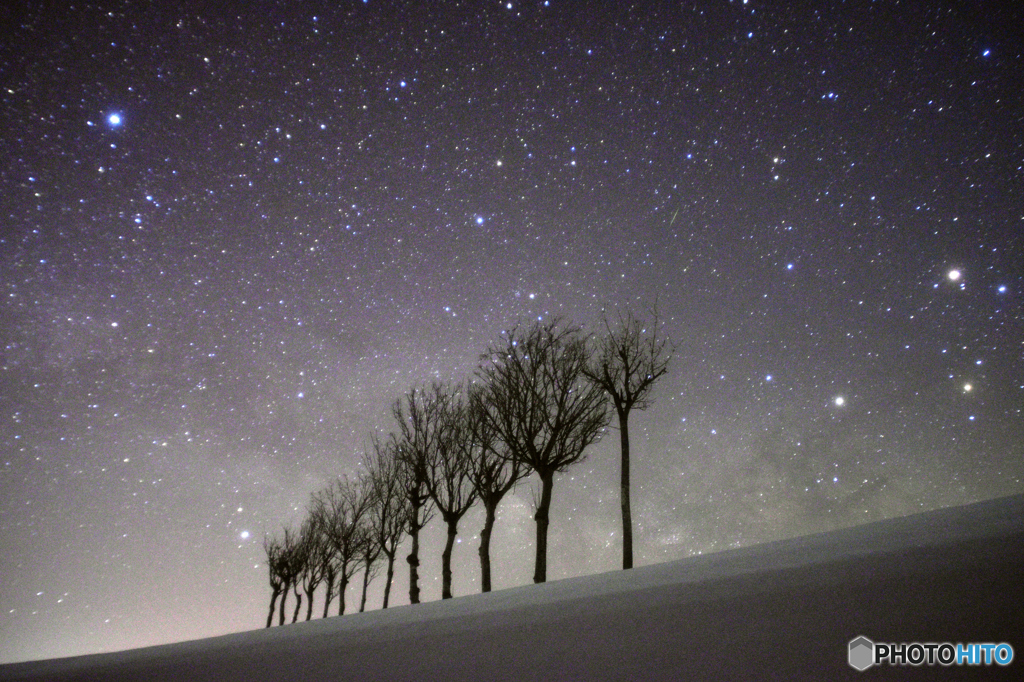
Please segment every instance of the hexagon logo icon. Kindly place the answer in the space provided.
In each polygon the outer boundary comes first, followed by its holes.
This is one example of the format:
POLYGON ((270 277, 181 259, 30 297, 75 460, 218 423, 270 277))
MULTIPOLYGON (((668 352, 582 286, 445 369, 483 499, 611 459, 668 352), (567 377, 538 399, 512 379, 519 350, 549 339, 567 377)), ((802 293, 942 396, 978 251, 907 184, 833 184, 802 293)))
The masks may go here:
POLYGON ((874 643, 870 640, 863 636, 859 636, 849 642, 848 659, 849 665, 859 671, 862 671, 873 665, 874 652, 873 654, 874 643))

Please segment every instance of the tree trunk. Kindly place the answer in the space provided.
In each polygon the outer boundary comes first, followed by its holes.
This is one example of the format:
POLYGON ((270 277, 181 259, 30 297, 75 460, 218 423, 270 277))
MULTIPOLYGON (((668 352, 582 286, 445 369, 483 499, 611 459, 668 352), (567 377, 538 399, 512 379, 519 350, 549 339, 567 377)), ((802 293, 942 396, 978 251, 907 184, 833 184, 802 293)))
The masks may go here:
POLYGON ((631 569, 633 565, 633 546, 630 497, 630 460, 628 422, 628 413, 620 410, 618 414, 620 427, 621 462, 620 466, 621 478, 621 504, 623 531, 623 569, 631 569))
POLYGON ((547 537, 549 522, 549 513, 554 471, 541 474, 542 490, 541 499, 535 516, 536 524, 536 555, 534 579, 535 584, 546 582, 547 537))
POLYGON ((419 560, 418 556, 419 550, 419 528, 414 526, 410 528, 410 535, 412 539, 412 548, 410 553, 407 558, 410 568, 410 587, 409 591, 410 599, 410 604, 420 604, 419 600, 420 590, 418 586, 418 572, 419 560))
POLYGON ((481 540, 479 551, 481 564, 482 592, 486 593, 491 591, 491 579, 490 544, 493 526, 495 522, 496 510, 497 503, 485 502, 485 524, 480 536, 481 540))
POLYGON ((279 626, 284 625, 285 623, 285 605, 287 598, 288 592, 290 585, 285 583, 282 590, 280 603, 279 604, 279 626))
POLYGON ((453 548, 457 533, 457 519, 447 520, 447 539, 445 547, 442 554, 442 599, 448 599, 452 598, 451 586, 452 582, 451 557, 453 548))
POLYGON ((368 563, 364 570, 362 585, 362 593, 359 611, 361 613, 365 611, 366 600, 370 567, 368 563))
POLYGON ((301 608, 302 602, 302 595, 296 587, 294 592, 296 599, 296 605, 293 613, 292 624, 296 623, 301 608))
POLYGON ((393 577, 395 555, 392 553, 387 555, 388 561, 386 580, 383 601, 383 609, 388 609, 389 598, 393 577))
POLYGON ((313 597, 315 590, 307 593, 307 608, 306 621, 310 621, 312 616, 313 608, 313 604, 314 600, 313 597))
POLYGON ((347 578, 343 577, 339 583, 338 592, 339 605, 338 614, 339 616, 344 615, 345 607, 345 594, 349 580, 347 578))
POLYGON ((334 576, 330 576, 326 583, 326 592, 323 613, 323 618, 327 618, 329 614, 329 608, 333 600, 334 586, 334 576))
POLYGON ((280 592, 279 590, 274 590, 272 595, 272 599, 270 603, 270 607, 267 619, 266 627, 269 628, 272 626, 272 622, 275 609, 276 602, 280 592))

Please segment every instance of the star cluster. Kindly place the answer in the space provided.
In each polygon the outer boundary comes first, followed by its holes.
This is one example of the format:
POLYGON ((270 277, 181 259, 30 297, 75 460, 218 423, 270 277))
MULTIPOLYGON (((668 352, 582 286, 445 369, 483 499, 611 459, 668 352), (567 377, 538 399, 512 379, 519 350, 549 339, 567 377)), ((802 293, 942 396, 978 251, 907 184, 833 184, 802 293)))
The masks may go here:
MULTIPOLYGON (((492 2, 410 3, 369 1, 322 3, 75 3, 73 10, 22 2, 4 28, 0 253, 0 661, 115 649, 259 627, 269 595, 259 541, 302 515, 309 493, 333 476, 358 472, 371 432, 390 429, 388 405, 416 382, 465 378, 489 343, 515 322, 569 317, 593 329, 602 310, 657 308, 677 351, 650 410, 633 416, 634 511, 638 565, 1020 491, 1024 488, 1024 208, 1024 103, 1014 76, 1022 71, 1021 10, 941 2, 906 5, 731 2, 662 3, 492 2)), ((616 438, 610 436, 554 484, 550 572, 555 578, 616 568, 619 548, 616 438)), ((494 538, 496 588, 530 582, 524 552, 532 545, 532 492, 524 484, 503 505, 494 538)), ((469 515, 454 556, 456 594, 478 591, 475 549, 481 518, 469 515)), ((441 530, 431 525, 424 541, 425 598, 438 598, 441 530)), ((400 567, 391 598, 401 601, 407 577, 400 567)))

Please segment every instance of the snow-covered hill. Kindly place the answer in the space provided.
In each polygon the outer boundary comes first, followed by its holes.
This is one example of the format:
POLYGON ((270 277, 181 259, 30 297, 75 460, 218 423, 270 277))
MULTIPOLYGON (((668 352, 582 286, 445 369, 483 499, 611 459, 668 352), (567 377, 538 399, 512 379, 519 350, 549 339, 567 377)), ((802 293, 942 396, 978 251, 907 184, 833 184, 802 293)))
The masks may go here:
MULTIPOLYGON (((1024 496, 1014 496, 841 530, 635 569, 428 603, 137 650, 0 667, 1 680, 161 680, 195 682, 202 680, 503 680, 834 679, 927 672, 885 667, 859 673, 847 664, 847 642, 861 634, 877 642, 1007 642, 1023 653, 1024 496)), ((1005 668, 993 666, 978 671, 1009 679, 1020 673, 1024 660, 1005 668)), ((933 675, 952 678, 968 670, 935 667, 933 675)))

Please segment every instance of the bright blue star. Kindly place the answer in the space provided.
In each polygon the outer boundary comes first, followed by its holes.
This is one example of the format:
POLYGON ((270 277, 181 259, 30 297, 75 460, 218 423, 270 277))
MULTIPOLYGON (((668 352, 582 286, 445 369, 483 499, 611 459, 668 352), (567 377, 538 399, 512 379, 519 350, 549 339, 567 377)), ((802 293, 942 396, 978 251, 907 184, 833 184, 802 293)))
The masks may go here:
POLYGON ((112 127, 119 127, 123 122, 122 116, 120 114, 115 112, 108 115, 107 120, 108 124, 112 127))
POLYGON ((475 219, 476 224, 481 225, 485 222, 485 220, 483 216, 477 216, 475 219))

